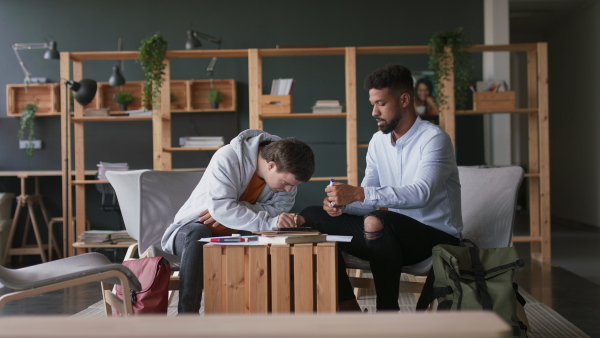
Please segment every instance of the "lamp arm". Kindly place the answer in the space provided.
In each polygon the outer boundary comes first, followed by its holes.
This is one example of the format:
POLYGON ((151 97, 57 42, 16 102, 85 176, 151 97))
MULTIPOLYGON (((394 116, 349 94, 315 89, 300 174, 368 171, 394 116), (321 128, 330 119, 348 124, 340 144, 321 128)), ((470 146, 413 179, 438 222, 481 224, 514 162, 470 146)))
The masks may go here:
POLYGON ((31 74, 25 65, 18 51, 28 49, 47 49, 50 45, 47 43, 16 43, 12 45, 12 47, 14 52, 25 75, 24 83, 27 84, 31 82, 31 74))
POLYGON ((199 37, 206 40, 216 44, 220 46, 222 40, 219 38, 208 35, 194 30, 192 33, 195 37, 199 37))

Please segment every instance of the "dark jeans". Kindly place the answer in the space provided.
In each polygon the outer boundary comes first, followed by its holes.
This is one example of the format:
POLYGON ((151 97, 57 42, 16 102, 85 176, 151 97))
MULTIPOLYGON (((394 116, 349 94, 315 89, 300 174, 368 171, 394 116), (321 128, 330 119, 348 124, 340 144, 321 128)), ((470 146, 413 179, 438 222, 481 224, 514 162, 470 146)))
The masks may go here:
MULTIPOLYGON (((205 224, 194 222, 183 225, 176 234, 174 245, 174 254, 181 257, 180 274, 180 285, 179 294, 178 313, 193 313, 198 314, 200 310, 203 286, 203 246, 206 242, 198 242, 199 239, 213 236, 210 230, 205 224)), ((240 235, 246 235, 250 233, 245 231, 240 231, 240 235)))
MULTIPOLYGON (((378 310, 399 310, 398 300, 400 277, 403 266, 415 264, 430 257, 432 248, 438 244, 449 244, 458 245, 460 240, 444 232, 423 224, 409 217, 395 212, 380 210, 371 212, 369 215, 377 217, 383 223, 383 229, 379 232, 367 234, 369 239, 365 239, 364 224, 365 217, 345 214, 337 217, 331 217, 320 206, 306 208, 300 213, 306 221, 305 225, 318 229, 320 232, 333 235, 345 235, 354 236, 350 243, 339 242, 338 248, 352 255, 370 262, 376 289, 378 310)), ((339 301, 355 299, 353 291, 348 278, 344 261, 341 257, 338 261, 338 295, 339 301)))

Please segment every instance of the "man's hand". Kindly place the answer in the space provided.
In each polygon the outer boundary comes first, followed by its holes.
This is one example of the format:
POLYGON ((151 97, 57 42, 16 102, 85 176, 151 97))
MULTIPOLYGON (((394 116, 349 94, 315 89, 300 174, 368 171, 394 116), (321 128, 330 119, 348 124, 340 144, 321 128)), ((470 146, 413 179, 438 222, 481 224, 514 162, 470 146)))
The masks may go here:
POLYGON ((342 183, 334 182, 332 186, 328 186, 324 189, 327 194, 327 198, 329 202, 334 202, 336 206, 341 206, 349 204, 356 201, 364 201, 364 189, 361 187, 357 187, 342 183))
POLYGON ((279 215, 279 216, 277 224, 277 227, 282 228, 289 228, 296 227, 296 214, 290 213, 283 213, 279 215))
POLYGON ((199 222, 205 224, 203 225, 209 226, 215 228, 222 224, 218 222, 214 219, 213 219, 208 210, 208 209, 205 210, 200 213, 200 215, 199 222))
POLYGON ((335 217, 340 216, 343 212, 345 208, 345 205, 339 205, 331 206, 331 202, 330 202, 328 197, 325 197, 324 201, 323 202, 323 208, 330 216, 335 217))

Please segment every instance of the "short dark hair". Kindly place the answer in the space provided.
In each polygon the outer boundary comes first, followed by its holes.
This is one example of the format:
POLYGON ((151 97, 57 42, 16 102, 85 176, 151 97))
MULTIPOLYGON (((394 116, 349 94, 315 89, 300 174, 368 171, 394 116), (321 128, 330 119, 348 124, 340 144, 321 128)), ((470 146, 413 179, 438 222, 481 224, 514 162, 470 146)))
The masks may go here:
POLYGON ((293 174, 298 181, 307 182, 313 176, 315 169, 315 158, 312 149, 305 143, 293 137, 289 137, 265 145, 261 152, 261 156, 268 162, 274 161, 278 172, 287 172, 293 174))
POLYGON ((409 93, 412 99, 414 93, 412 73, 409 69, 401 65, 395 64, 389 64, 374 71, 364 80, 364 87, 367 91, 371 89, 381 89, 388 88, 389 92, 409 93))

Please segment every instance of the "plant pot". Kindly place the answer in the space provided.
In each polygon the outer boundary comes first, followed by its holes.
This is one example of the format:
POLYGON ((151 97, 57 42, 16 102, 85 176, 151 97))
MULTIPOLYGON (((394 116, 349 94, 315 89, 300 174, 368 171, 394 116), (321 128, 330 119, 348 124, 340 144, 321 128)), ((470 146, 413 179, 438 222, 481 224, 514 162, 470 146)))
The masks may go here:
POLYGON ((219 105, 219 102, 211 102, 211 108, 214 109, 218 109, 219 105))
POLYGON ((120 104, 120 107, 121 111, 127 111, 127 108, 128 104, 120 104))

